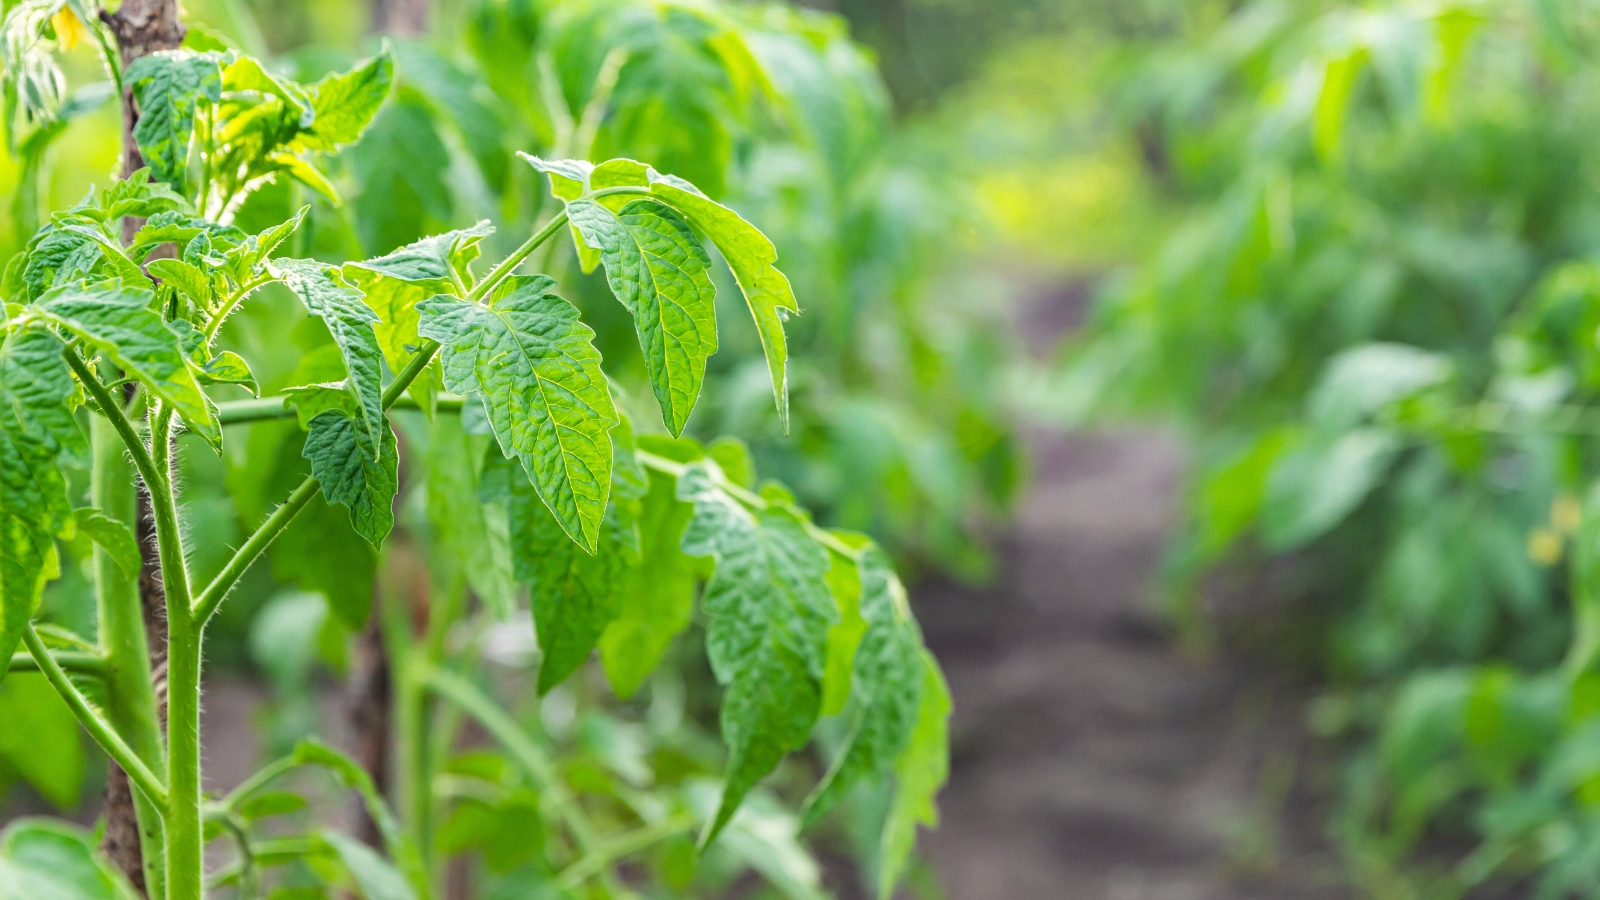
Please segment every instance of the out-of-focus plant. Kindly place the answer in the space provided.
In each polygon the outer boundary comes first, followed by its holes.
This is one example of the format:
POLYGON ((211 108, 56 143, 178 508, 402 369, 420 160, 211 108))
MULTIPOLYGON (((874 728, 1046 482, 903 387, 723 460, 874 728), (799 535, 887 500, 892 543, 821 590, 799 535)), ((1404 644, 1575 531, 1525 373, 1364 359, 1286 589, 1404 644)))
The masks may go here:
POLYGON ((1600 23, 1589 3, 1444 3, 1413 4, 1242 4, 1150 54, 1120 95, 1116 115, 1145 147, 1148 192, 1185 211, 1182 221, 1140 267, 1111 278, 1046 399, 1065 415, 1157 415, 1180 425, 1195 450, 1188 523, 1172 554, 1167 596, 1179 618, 1199 623, 1199 576, 1220 561, 1294 555, 1309 593, 1331 610, 1325 651, 1332 692, 1317 705, 1317 725, 1354 739, 1337 828, 1362 884, 1380 896, 1453 895, 1490 879, 1533 875, 1541 897, 1585 895, 1597 889, 1600 823, 1593 786, 1600 770, 1595 661, 1596 441, 1600 307, 1596 186, 1600 23), (1425 863, 1406 864, 1432 836, 1467 842, 1452 856, 1433 843, 1425 863))

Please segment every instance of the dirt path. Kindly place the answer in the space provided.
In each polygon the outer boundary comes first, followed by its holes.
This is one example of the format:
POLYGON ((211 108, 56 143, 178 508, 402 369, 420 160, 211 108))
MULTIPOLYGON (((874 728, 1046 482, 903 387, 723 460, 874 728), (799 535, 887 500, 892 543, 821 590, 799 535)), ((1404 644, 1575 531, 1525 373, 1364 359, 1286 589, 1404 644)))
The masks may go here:
POLYGON ((931 646, 946 668, 955 700, 952 779, 942 798, 944 825, 925 845, 951 900, 1221 900, 1225 898, 1340 898, 1350 894, 1339 886, 1337 861, 1321 838, 1321 814, 1305 796, 1309 757, 1299 726, 1303 691, 1265 668, 1220 657, 1204 663, 1182 658, 1148 605, 1152 580, 1173 515, 1180 460, 1173 443, 1152 432, 1105 436, 1035 437, 1036 478, 1005 553, 1008 572, 988 590, 927 585, 914 597, 931 646))

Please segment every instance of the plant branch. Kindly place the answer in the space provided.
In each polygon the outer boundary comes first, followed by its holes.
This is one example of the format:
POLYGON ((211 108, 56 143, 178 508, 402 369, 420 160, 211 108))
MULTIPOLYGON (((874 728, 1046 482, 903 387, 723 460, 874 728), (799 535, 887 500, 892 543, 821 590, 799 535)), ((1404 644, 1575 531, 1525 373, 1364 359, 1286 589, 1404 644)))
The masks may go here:
POLYGON ((153 491, 157 475, 155 463, 149 451, 126 415, 121 403, 114 399, 85 361, 77 352, 69 350, 65 355, 66 361, 95 401, 101 412, 110 420, 132 457, 141 477, 153 491))
MULTIPOLYGON (((57 665, 70 674, 104 680, 107 670, 107 661, 100 654, 86 651, 64 651, 59 650, 49 652, 57 665)), ((43 672, 34 656, 30 652, 20 651, 11 656, 8 672, 43 672)))
POLYGON ((567 791, 544 752, 503 709, 474 684, 463 677, 436 667, 429 667, 419 675, 423 683, 477 720, 518 762, 533 779, 542 794, 549 798, 564 820, 585 857, 602 852, 594 827, 576 800, 567 791))
POLYGON ((647 848, 660 841, 691 830, 696 826, 695 820, 688 816, 679 816, 646 826, 606 841, 594 852, 588 853, 562 870, 557 876, 556 883, 562 892, 573 891, 589 878, 599 873, 614 862, 647 848))
POLYGON ((168 797, 165 786, 144 762, 127 744, 120 735, 90 704, 43 643, 34 626, 30 622, 23 634, 24 643, 41 671, 93 738, 129 776, 136 786, 160 809, 166 809, 168 797))

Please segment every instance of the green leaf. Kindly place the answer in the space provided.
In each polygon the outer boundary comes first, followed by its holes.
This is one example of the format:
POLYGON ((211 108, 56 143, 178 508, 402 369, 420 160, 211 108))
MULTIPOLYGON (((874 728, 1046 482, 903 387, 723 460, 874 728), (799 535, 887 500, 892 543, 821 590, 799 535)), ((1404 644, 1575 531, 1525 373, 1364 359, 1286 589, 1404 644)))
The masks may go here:
POLYGON ((176 259, 165 258, 150 261, 145 268, 152 277, 159 278, 165 284, 172 285, 202 309, 210 307, 212 292, 210 278, 198 266, 176 259))
POLYGON ((951 704, 948 688, 936 662, 930 653, 923 651, 923 682, 920 705, 909 745, 895 762, 896 792, 886 820, 881 843, 879 897, 885 900, 891 897, 915 845, 918 825, 935 828, 939 819, 935 797, 948 778, 949 766, 948 726, 951 704))
POLYGON ((47 800, 61 810, 72 810, 79 802, 86 769, 86 762, 80 727, 72 712, 43 676, 35 674, 17 674, 0 683, 0 717, 8 726, 0 731, 0 762, 20 775, 47 800))
MULTIPOLYGON (((777 250, 766 236, 732 210, 711 200, 685 180, 659 173, 639 162, 618 158, 595 166, 580 160, 547 161, 522 152, 522 158, 551 177, 552 193, 569 204, 582 198, 609 201, 593 196, 594 192, 616 187, 646 188, 658 200, 673 208, 716 245, 730 268, 753 315, 768 364, 781 423, 788 429, 788 406, 786 373, 787 347, 783 329, 784 319, 799 310, 788 278, 776 268, 777 250)), ((580 256, 586 244, 579 238, 580 256)))
MULTIPOLYGON (((400 372, 409 362, 421 340, 417 330, 420 316, 415 306, 435 293, 447 292, 451 289, 443 282, 412 282, 383 275, 361 267, 359 263, 347 263, 342 270, 344 280, 362 292, 364 301, 379 318, 374 327, 380 349, 391 371, 400 372)), ((434 400, 442 385, 438 365, 434 361, 408 387, 407 393, 420 404, 426 414, 431 417, 434 410, 434 400)))
POLYGON ((694 513, 683 539, 683 551, 694 556, 713 556, 717 564, 701 601, 709 620, 705 644, 716 680, 727 687, 721 714, 722 733, 729 750, 724 792, 718 813, 701 842, 708 844, 727 823, 746 793, 776 766, 785 753, 803 747, 819 714, 829 625, 839 617, 826 581, 828 557, 806 531, 804 524, 788 507, 776 503, 761 511, 748 510, 714 483, 703 463, 690 466, 679 479, 678 498, 694 504, 694 513))
POLYGON ((379 547, 393 527, 393 503, 398 490, 398 453, 395 437, 387 422, 380 423, 381 435, 378 442, 371 442, 364 429, 346 409, 326 409, 311 418, 303 453, 327 500, 348 507, 353 528, 374 547, 379 547))
POLYGON ((296 765, 315 765, 327 769, 345 786, 357 792, 369 817, 375 824, 391 859, 396 861, 411 885, 427 884, 419 853, 401 830, 398 821, 366 770, 345 754, 314 740, 305 740, 297 744, 291 758, 296 765))
POLYGON ((86 460, 89 447, 73 416, 69 400, 76 388, 63 356, 64 346, 54 334, 42 329, 26 328, 9 331, 0 342, 0 678, 4 675, 37 606, 45 582, 59 574, 55 536, 66 531, 73 518, 66 481, 56 463, 61 456, 86 460))
MULTIPOLYGON (((829 587, 841 613, 841 619, 830 627, 821 716, 832 716, 843 712, 850 697, 856 652, 867 629, 867 623, 860 611, 862 589, 859 565, 855 559, 830 549, 829 587)), ((835 532, 835 536, 846 537, 843 533, 835 532)))
POLYGON ((612 435, 615 479, 595 550, 592 555, 564 537, 563 530, 525 478, 511 476, 508 502, 513 568, 516 578, 530 586, 535 631, 542 654, 536 690, 542 695, 572 674, 589 656, 606 628, 619 612, 630 573, 639 560, 639 499, 644 490, 644 476, 633 459, 631 433, 625 423, 612 435))
POLYGON ((808 802, 802 818, 809 827, 861 782, 881 780, 890 773, 895 761, 909 746, 918 717, 925 676, 921 637, 909 615, 904 590, 883 552, 870 544, 863 549, 859 565, 859 614, 868 625, 855 651, 851 692, 856 722, 849 740, 808 802))
POLYGON ((203 383, 234 384, 247 388, 254 396, 259 396, 259 387, 247 362, 237 354, 231 351, 223 351, 206 362, 200 373, 200 379, 203 383))
POLYGON ((135 141, 154 178, 172 185, 180 192, 184 191, 187 159, 197 106, 202 99, 216 105, 221 99, 221 54, 180 51, 160 51, 142 56, 129 65, 123 77, 132 91, 140 112, 134 131, 135 141))
POLYGON ((649 486, 639 515, 640 557, 620 591, 621 606, 598 640, 602 665, 616 694, 624 699, 633 695, 660 661, 672 639, 689 626, 692 616, 697 563, 681 551, 682 539, 694 507, 677 499, 675 477, 651 469, 648 473, 649 486))
POLYGON ((123 522, 109 517, 97 509, 86 507, 75 509, 74 515, 77 531, 87 536, 104 550, 112 561, 130 578, 138 575, 141 564, 140 550, 133 534, 123 522))
POLYGON ((468 264, 479 255, 481 241, 494 233, 494 226, 485 219, 469 228, 423 238, 384 256, 347 264, 403 281, 438 283, 441 287, 452 284, 452 273, 466 280, 468 264))
POLYGON ((199 386, 196 368, 184 352, 181 336, 151 308, 152 293, 149 289, 125 287, 119 280, 92 285, 70 285, 50 290, 37 301, 37 308, 53 323, 84 339, 175 410, 194 432, 220 451, 221 431, 212 405, 199 386))
POLYGON ((357 141, 387 97, 393 81, 394 66, 392 56, 386 51, 359 63, 348 72, 328 75, 306 88, 315 117, 309 128, 296 138, 296 146, 314 150, 331 151, 357 141))
POLYGON ((1401 449, 1400 436, 1382 427, 1359 427, 1329 441, 1313 441, 1304 446, 1283 452, 1274 462, 1269 473, 1261 510, 1261 530, 1268 547, 1278 552, 1303 545, 1323 535, 1343 521, 1378 484, 1401 449))
POLYGON ((0 897, 22 900, 134 900, 138 896, 113 867, 98 855, 93 834, 69 823, 42 819, 19 819, 9 824, 0 835, 0 897))
POLYGON ((103 220, 109 222, 125 216, 147 218, 162 212, 193 212, 187 199, 163 182, 150 180, 151 170, 147 167, 134 172, 126 178, 115 181, 104 190, 98 199, 98 211, 103 220))
POLYGON ((609 432, 619 419, 592 340, 593 331, 580 321, 577 309, 551 292, 555 282, 544 276, 507 278, 486 306, 439 295, 421 304, 420 333, 443 344, 442 361, 445 385, 456 393, 481 395, 490 424, 505 455, 518 458, 539 494, 565 532, 591 553, 595 548, 610 489, 612 454, 609 432))
POLYGON ((362 842, 338 832, 324 830, 320 836, 335 852, 356 883, 360 894, 366 900, 416 900, 416 892, 397 869, 375 851, 362 842))
POLYGON ((309 312, 325 322, 344 359, 351 389, 358 403, 349 412, 364 433, 361 447, 372 453, 371 459, 376 459, 381 435, 388 429, 382 407, 382 378, 381 355, 374 326, 379 317, 362 301, 361 293, 344 282, 337 267, 311 260, 281 259, 268 262, 269 270, 298 294, 309 312))
POLYGON ((651 382, 669 432, 679 436, 699 396, 707 358, 716 351, 715 289, 709 276, 710 259, 681 215, 658 201, 641 199, 630 202, 617 214, 593 201, 579 200, 568 205, 568 216, 589 246, 599 249, 613 293, 632 313, 651 382))
POLYGON ((288 792, 266 792, 252 797, 239 806, 238 814, 248 821, 288 814, 307 808, 307 802, 301 795, 288 792))
POLYGON ((775 267, 777 252, 771 241, 756 228, 733 211, 709 199, 678 179, 662 178, 651 183, 652 192, 681 213, 714 243, 727 262, 751 310, 766 357, 780 419, 784 429, 788 429, 787 348, 783 324, 788 315, 799 311, 791 286, 786 276, 775 267))
POLYGON ((459 565, 466 580, 486 608, 502 620, 510 617, 515 608, 516 595, 507 530, 503 509, 480 502, 475 459, 483 455, 473 449, 485 439, 474 440, 460 425, 459 417, 439 416, 430 425, 426 491, 428 518, 443 557, 459 565))

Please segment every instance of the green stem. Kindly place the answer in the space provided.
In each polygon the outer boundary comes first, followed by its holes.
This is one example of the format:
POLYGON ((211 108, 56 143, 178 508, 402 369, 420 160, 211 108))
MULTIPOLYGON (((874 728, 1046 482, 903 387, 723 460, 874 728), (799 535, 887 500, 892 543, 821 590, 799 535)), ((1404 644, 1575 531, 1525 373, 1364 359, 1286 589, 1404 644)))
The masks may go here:
POLYGON ((204 336, 208 345, 214 339, 215 335, 234 307, 253 291, 275 280, 271 275, 263 275, 245 284, 223 301, 211 315, 203 329, 204 336))
POLYGON ((569 865, 558 874, 556 882, 561 892, 575 891, 587 879, 599 873, 615 862, 649 847, 660 841, 691 830, 697 825, 692 817, 680 816, 644 827, 604 842, 597 851, 586 855, 569 865))
MULTIPOLYGON (((136 574, 129 574, 98 545, 94 551, 95 586, 100 652, 106 688, 106 712, 111 724, 126 738, 131 748, 152 770, 161 771, 166 764, 153 681, 145 615, 136 574)), ((137 482, 114 428, 106 417, 91 417, 90 432, 93 456, 89 503, 106 515, 129 526, 137 519, 137 482)), ((140 792, 134 798, 146 887, 151 897, 165 897, 164 837, 160 810, 140 792)))
POLYGON ((535 249, 558 232, 567 223, 567 215, 564 209, 552 217, 543 227, 492 269, 474 288, 465 299, 475 302, 479 301, 504 279, 512 273, 535 249))
MULTIPOLYGON (((107 677, 107 660, 98 653, 83 651, 67 651, 57 650, 50 653, 56 664, 69 674, 101 680, 107 677)), ((20 651, 12 655, 7 671, 11 673, 20 672, 38 673, 42 671, 32 654, 25 651, 20 651)))
POLYGON ((117 731, 92 707, 47 649, 31 622, 23 633, 23 641, 41 671, 93 738, 118 765, 122 767, 136 787, 159 805, 166 806, 169 799, 167 790, 156 775, 132 750, 117 731))
POLYGON ((120 402, 115 400, 78 353, 69 349, 65 354, 65 359, 96 403, 102 413, 110 421, 129 452, 141 477, 148 486, 157 482, 157 470, 149 451, 128 419, 120 402))
POLYGON ((532 778, 543 795, 558 809, 580 850, 586 856, 600 852, 600 843, 586 814, 558 777, 550 760, 508 713, 470 681, 456 674, 431 666, 420 675, 423 683, 476 719, 512 756, 532 778))

